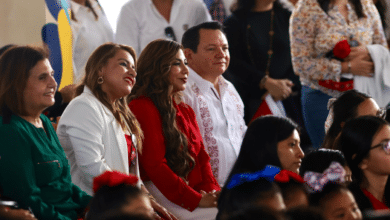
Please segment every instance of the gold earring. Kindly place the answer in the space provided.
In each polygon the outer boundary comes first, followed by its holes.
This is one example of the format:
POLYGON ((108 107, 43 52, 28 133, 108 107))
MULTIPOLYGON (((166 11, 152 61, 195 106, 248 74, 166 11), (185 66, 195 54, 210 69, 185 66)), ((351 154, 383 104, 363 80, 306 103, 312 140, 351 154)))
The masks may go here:
POLYGON ((99 84, 103 84, 104 80, 102 76, 100 76, 99 78, 98 76, 97 83, 99 84))

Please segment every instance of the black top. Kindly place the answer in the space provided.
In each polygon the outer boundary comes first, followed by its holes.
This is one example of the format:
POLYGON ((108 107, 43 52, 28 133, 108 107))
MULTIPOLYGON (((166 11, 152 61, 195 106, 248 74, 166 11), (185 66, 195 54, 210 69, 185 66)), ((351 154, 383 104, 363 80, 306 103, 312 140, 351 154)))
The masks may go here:
POLYGON ((354 196, 357 204, 358 204, 359 209, 363 212, 374 209, 370 201, 365 195, 361 189, 360 186, 354 183, 352 183, 349 185, 349 189, 354 196))
MULTIPOLYGON (((259 102, 253 100, 260 100, 267 90, 260 90, 259 86, 261 79, 265 76, 265 72, 268 59, 268 54, 270 37, 269 35, 271 19, 271 11, 259 12, 250 12, 237 10, 224 22, 226 35, 228 39, 231 60, 229 70, 233 77, 232 81, 244 102, 245 106, 245 113, 246 121, 251 118, 257 109, 259 102), (254 103, 258 105, 254 107, 250 106, 254 103)), ((289 20, 291 12, 275 2, 274 7, 274 23, 273 54, 270 66, 270 77, 277 79, 290 79, 296 86, 295 90, 300 90, 300 86, 299 77, 294 74, 291 61, 291 57, 289 35, 289 20)))

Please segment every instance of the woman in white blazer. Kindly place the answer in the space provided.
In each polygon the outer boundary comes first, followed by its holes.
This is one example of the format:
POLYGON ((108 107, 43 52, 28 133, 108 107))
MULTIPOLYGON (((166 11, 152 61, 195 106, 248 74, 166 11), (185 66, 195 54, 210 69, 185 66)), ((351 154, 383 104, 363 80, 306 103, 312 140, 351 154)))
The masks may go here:
MULTIPOLYGON (((107 171, 115 170, 127 174, 131 173, 139 177, 138 159, 137 154, 141 152, 143 135, 138 122, 128 107, 125 96, 129 95, 135 83, 136 71, 136 54, 133 48, 123 45, 111 43, 106 43, 97 48, 88 59, 85 70, 86 74, 82 82, 76 89, 76 98, 71 101, 65 110, 58 124, 57 134, 71 166, 72 182, 89 194, 93 194, 92 186, 93 178, 107 171)), ((165 209, 152 200, 153 208, 161 214, 171 216, 165 209)), ((137 184, 144 191, 148 193, 141 181, 137 184)))
MULTIPOLYGON (((86 75, 82 82, 77 88, 77 97, 71 101, 65 110, 58 125, 57 134, 70 162, 71 168, 72 181, 88 194, 93 195, 92 185, 93 178, 108 170, 116 170, 125 174, 129 174, 128 150, 125 135, 133 133, 137 136, 137 140, 140 140, 142 136, 142 131, 140 131, 137 120, 133 117, 131 112, 126 106, 126 100, 121 98, 129 95, 135 82, 136 73, 135 68, 135 55, 134 50, 130 47, 108 43, 101 46, 93 52, 86 65, 86 75)), ((138 176, 137 162, 132 173, 138 176)))

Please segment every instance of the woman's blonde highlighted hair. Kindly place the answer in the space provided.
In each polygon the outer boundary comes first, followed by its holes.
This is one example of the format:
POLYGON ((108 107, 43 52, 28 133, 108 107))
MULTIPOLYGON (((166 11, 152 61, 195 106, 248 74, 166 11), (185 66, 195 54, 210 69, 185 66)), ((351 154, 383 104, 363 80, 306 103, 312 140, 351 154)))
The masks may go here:
POLYGON ((108 60, 114 57, 118 51, 123 50, 128 52, 133 58, 136 65, 136 55, 135 51, 132 47, 124 45, 112 43, 105 43, 97 48, 88 59, 85 69, 85 75, 81 83, 77 86, 76 91, 76 96, 80 95, 83 91, 85 85, 89 88, 97 99, 101 102, 111 111, 118 122, 119 122, 123 129, 129 128, 131 132, 135 134, 137 138, 139 152, 142 152, 142 147, 143 133, 138 122, 136 118, 129 108, 127 101, 127 96, 116 100, 111 104, 107 95, 102 89, 101 84, 98 83, 99 73, 103 67, 108 64, 108 60))

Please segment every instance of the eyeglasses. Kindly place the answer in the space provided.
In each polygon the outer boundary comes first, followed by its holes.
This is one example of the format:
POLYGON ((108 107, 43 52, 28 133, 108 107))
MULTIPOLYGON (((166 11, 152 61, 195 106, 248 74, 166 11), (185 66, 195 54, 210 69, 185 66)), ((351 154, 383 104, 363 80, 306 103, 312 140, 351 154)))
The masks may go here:
POLYGON ((166 27, 164 31, 165 31, 165 35, 169 38, 170 38, 175 41, 176 41, 176 37, 174 33, 174 31, 172 27, 168 26, 169 27, 166 27))
POLYGON ((385 108, 381 108, 377 111, 376 116, 383 119, 387 118, 386 117, 386 109, 385 108))
POLYGON ((385 141, 387 142, 382 142, 377 145, 374 146, 370 148, 370 150, 380 147, 384 148, 382 149, 387 153, 385 154, 390 154, 390 141, 385 141))

